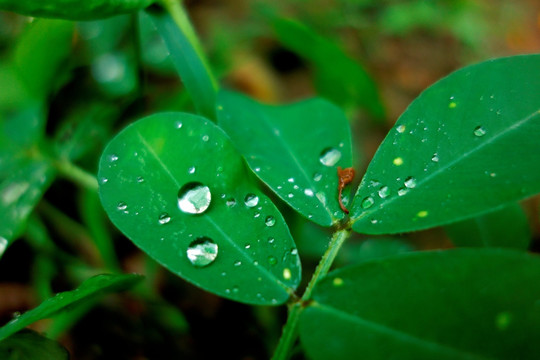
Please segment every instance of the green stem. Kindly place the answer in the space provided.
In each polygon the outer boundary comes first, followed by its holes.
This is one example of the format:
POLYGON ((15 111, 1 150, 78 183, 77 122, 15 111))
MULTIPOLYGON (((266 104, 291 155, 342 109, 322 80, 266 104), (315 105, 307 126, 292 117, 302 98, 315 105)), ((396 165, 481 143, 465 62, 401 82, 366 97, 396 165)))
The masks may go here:
POLYGON ((78 184, 83 187, 93 191, 98 191, 98 185, 97 178, 93 175, 82 169, 78 167, 72 163, 66 160, 54 160, 53 165, 60 175, 78 184))
POLYGON ((350 235, 350 229, 342 229, 334 233, 326 251, 320 261, 301 299, 292 305, 289 310, 288 317, 279 342, 275 352, 272 358, 274 360, 284 360, 288 359, 292 348, 296 340, 298 332, 297 329, 300 315, 309 301, 314 287, 319 280, 327 274, 341 247, 345 241, 350 235))

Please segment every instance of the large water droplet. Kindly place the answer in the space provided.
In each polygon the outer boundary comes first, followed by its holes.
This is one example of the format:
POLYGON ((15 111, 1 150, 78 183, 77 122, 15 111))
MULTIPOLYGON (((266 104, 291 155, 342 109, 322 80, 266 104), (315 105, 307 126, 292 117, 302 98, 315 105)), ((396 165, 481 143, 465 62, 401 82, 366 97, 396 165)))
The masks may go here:
POLYGON ((265 220, 265 224, 270 227, 275 225, 276 221, 274 217, 272 216, 267 216, 265 220))
POLYGON ((374 200, 370 195, 362 200, 361 206, 363 209, 367 209, 371 207, 374 203, 374 200))
POLYGON ((481 126, 477 126, 474 130, 473 132, 475 136, 480 137, 484 136, 486 134, 486 130, 481 126))
POLYGON ((199 267, 205 267, 214 262, 218 254, 218 245, 211 240, 212 239, 206 237, 202 237, 192 242, 189 246, 187 250, 187 256, 189 260, 194 266, 199 267))
POLYGON ((413 177, 407 177, 404 182, 405 187, 410 188, 415 188, 417 184, 416 179, 413 177))
POLYGON ((158 219, 159 224, 166 224, 170 222, 171 218, 167 213, 161 213, 158 219))
POLYGON ((383 198, 383 199, 389 196, 390 194, 390 190, 388 186, 383 186, 379 189, 378 193, 379 197, 383 198))
POLYGON ((333 166, 339 161, 341 157, 341 153, 339 150, 332 148, 327 148, 322 151, 322 152, 319 159, 322 164, 326 166, 333 166))
POLYGON ((211 194, 210 189, 206 186, 200 183, 196 182, 190 182, 182 187, 179 192, 178 197, 178 205, 181 211, 185 213, 196 214, 200 214, 207 210, 210 205, 211 201, 211 194))
POLYGON ((398 133, 402 133, 406 130, 406 126, 404 125, 399 125, 396 129, 398 133))
POLYGON ((311 197, 315 196, 314 195, 314 194, 313 190, 309 189, 305 189, 304 192, 305 195, 311 197))
POLYGON ((254 194, 249 194, 244 198, 244 202, 247 207, 254 207, 258 204, 259 200, 258 196, 257 196, 254 194))

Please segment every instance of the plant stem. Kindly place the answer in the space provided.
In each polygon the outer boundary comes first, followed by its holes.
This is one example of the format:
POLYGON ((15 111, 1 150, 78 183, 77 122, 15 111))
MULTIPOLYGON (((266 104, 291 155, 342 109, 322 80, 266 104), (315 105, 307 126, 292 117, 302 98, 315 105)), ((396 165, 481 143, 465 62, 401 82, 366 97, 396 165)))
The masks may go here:
POLYGON ((306 305, 310 299, 314 287, 319 280, 327 274, 341 247, 345 241, 350 235, 350 229, 342 229, 334 233, 326 251, 320 261, 301 299, 293 304, 289 309, 288 317, 279 342, 275 352, 272 358, 274 360, 287 360, 297 337, 297 330, 299 318, 306 305))
POLYGON ((53 163, 54 166, 61 176, 71 180, 79 185, 92 191, 98 191, 98 185, 97 178, 93 175, 82 169, 70 162, 66 160, 54 160, 53 163))

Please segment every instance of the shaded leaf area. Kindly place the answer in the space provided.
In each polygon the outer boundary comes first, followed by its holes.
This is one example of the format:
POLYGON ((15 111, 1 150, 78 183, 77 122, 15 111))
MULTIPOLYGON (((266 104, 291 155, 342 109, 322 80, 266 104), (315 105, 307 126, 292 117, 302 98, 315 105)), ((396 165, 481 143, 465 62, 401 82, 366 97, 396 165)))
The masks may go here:
MULTIPOLYGON (((217 85, 204 56, 187 18, 182 23, 175 22, 170 14, 152 11, 147 13, 154 23, 166 46, 170 54, 170 59, 174 65, 197 110, 198 113, 215 121, 216 115, 215 107, 216 101, 217 85)), ((148 15, 141 13, 143 17, 148 15)))
POLYGON ((318 93, 345 108, 359 106, 365 109, 373 116, 381 120, 385 115, 385 110, 380 98, 376 84, 374 80, 361 64, 350 57, 334 42, 317 34, 314 30, 300 23, 282 18, 274 19, 274 27, 279 41, 286 47, 312 63, 315 71, 314 80, 318 93))
POLYGON ((412 245, 400 239, 388 238, 374 238, 365 240, 359 243, 354 243, 350 241, 344 244, 344 246, 338 256, 338 261, 342 262, 345 264, 352 264, 367 261, 374 259, 387 257, 408 252, 415 251, 412 245))
POLYGON ((473 218, 445 226, 445 230, 454 244, 460 247, 495 247, 514 248, 524 250, 528 249, 531 238, 531 232, 527 217, 525 213, 519 204, 512 204, 501 209, 473 218))
POLYGON ((107 213, 114 224, 141 249, 172 272, 208 291, 234 300, 256 304, 276 304, 285 302, 300 280, 301 270, 299 257, 285 221, 279 211, 260 190, 242 158, 223 131, 202 117, 181 113, 161 113, 144 118, 127 127, 108 144, 101 158, 99 173, 101 199, 107 213))
POLYGON ((31 330, 24 330, 7 338, 0 342, 0 358, 4 360, 33 360, 37 359, 44 360, 66 360, 70 359, 68 351, 55 341, 48 339, 31 330))
POLYGON ((80 302, 89 301, 98 296, 108 293, 120 291, 130 288, 142 280, 142 276, 133 274, 125 275, 114 275, 105 274, 92 277, 83 282, 76 290, 59 293, 53 297, 46 300, 37 307, 19 316, 0 328, 0 340, 4 339, 31 324, 37 321, 51 317, 63 310, 68 310, 72 306, 76 306, 80 302))
POLYGON ((536 135, 540 130, 540 77, 530 77, 540 67, 540 55, 528 55, 496 59, 460 69, 427 89, 409 106, 382 143, 369 166, 355 197, 352 213, 353 229, 363 233, 395 233, 423 229, 468 218, 540 192, 540 167, 536 165, 539 149, 536 135))
POLYGON ((0 9, 11 11, 27 16, 73 20, 85 20, 100 19, 122 14, 134 12, 145 8, 152 4, 156 0, 90 0, 82 2, 75 0, 57 0, 44 2, 40 1, 26 1, 0 0, 0 9))
POLYGON ((540 355, 536 340, 540 329, 540 310, 538 306, 540 286, 537 280, 540 275, 540 258, 523 253, 499 249, 455 249, 457 250, 412 253, 368 262, 332 272, 316 286, 313 295, 313 303, 300 315, 300 339, 311 359, 356 359, 359 354, 368 359, 480 359, 503 358, 537 359, 540 355))
POLYGON ((316 98, 284 106, 274 106, 264 105, 236 93, 221 91, 218 96, 218 122, 244 156, 252 170, 264 182, 284 201, 305 217, 320 225, 329 226, 343 218, 344 214, 338 203, 338 184, 337 167, 352 167, 351 135, 347 119, 339 108, 325 100, 316 98))

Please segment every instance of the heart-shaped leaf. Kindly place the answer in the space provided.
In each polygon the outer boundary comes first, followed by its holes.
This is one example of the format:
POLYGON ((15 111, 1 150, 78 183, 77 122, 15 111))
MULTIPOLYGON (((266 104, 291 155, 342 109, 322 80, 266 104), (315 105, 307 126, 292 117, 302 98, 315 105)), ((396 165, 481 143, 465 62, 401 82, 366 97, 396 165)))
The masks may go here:
POLYGON ((292 207, 310 220, 324 226, 329 226, 345 216, 338 203, 338 186, 337 165, 343 168, 352 167, 351 135, 348 122, 343 113, 339 108, 323 99, 312 99, 285 106, 271 106, 263 105, 241 95, 223 91, 218 94, 218 122, 245 157, 251 168, 275 193, 292 207))
POLYGON ((285 302, 300 280, 300 263, 296 248, 285 222, 276 207, 257 187, 254 178, 241 157, 223 131, 206 119, 195 115, 179 113, 161 113, 144 118, 127 127, 108 144, 101 158, 99 172, 101 200, 107 213, 115 225, 141 249, 172 272, 213 293, 239 301, 256 304, 276 304, 285 302))
POLYGON ((367 262, 333 272, 317 284, 309 307, 300 316, 300 334, 302 343, 311 359, 355 359, 359 357, 370 359, 539 359, 540 351, 537 342, 540 331, 540 308, 537 303, 540 298, 540 258, 520 252, 498 249, 455 249, 457 250, 412 253, 367 262))
POLYGON ((394 233, 422 229, 465 219, 540 192, 540 147, 537 135, 540 131, 540 54, 497 59, 463 68, 436 83, 421 94, 403 114, 376 153, 356 194, 352 211, 353 230, 364 233, 394 233))
POLYGON ((0 329, 0 341, 31 324, 37 321, 51 317, 70 306, 83 301, 87 301, 105 293, 115 292, 127 289, 131 287, 142 280, 142 276, 133 274, 125 275, 115 275, 105 274, 92 277, 83 282, 76 290, 59 293, 53 297, 46 300, 37 307, 27 312, 12 320, 0 329))

